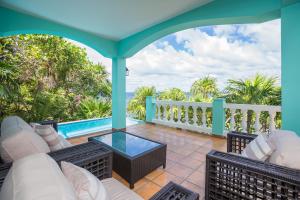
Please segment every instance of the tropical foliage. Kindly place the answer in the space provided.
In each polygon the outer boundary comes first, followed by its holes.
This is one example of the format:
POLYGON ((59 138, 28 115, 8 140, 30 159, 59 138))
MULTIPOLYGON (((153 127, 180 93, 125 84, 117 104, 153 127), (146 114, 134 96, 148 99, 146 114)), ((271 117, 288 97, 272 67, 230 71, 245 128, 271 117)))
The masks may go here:
POLYGON ((149 96, 154 96, 156 93, 155 87, 149 87, 143 86, 145 87, 141 87, 136 90, 135 93, 134 97, 129 101, 127 109, 130 115, 135 118, 144 120, 146 115, 146 97, 149 96))
MULTIPOLYGON (((236 80, 228 80, 228 86, 225 88, 224 95, 228 103, 251 104, 258 104, 277 105, 281 105, 281 91, 280 87, 276 86, 277 77, 268 77, 261 75, 257 74, 255 77, 243 80, 242 79, 236 80)), ((254 112, 251 110, 247 110, 247 131, 250 132, 254 129, 253 124, 254 126, 254 112)), ((268 113, 263 112, 260 118, 260 121, 263 126, 262 128, 265 129, 267 128, 268 118, 268 113)), ((236 121, 241 121, 241 110, 236 115, 236 121)), ((281 116, 277 115, 277 125, 281 124, 281 116)), ((236 129, 240 129, 242 127, 236 127, 236 129)), ((229 115, 229 111, 227 111, 227 115, 229 115)), ((226 124, 229 125, 229 123, 226 124)))
POLYGON ((0 38, 0 119, 8 115, 16 114, 28 121, 36 121, 48 119, 55 119, 61 121, 107 116, 111 113, 107 111, 99 111, 99 109, 111 107, 110 102, 98 102, 94 99, 100 92, 109 99, 111 94, 111 84, 108 79, 108 74, 102 64, 95 64, 88 60, 85 49, 79 47, 60 37, 45 35, 19 35, 11 37, 0 38), (86 111, 93 108, 98 109, 92 113, 86 111))
MULTIPOLYGON (((145 100, 146 96, 153 96, 149 94, 157 95, 158 99, 163 100, 183 101, 212 102, 213 99, 219 97, 225 98, 227 103, 252 104, 281 105, 281 88, 276 85, 277 79, 276 77, 269 77, 257 74, 256 76, 246 79, 232 80, 234 79, 229 80, 227 85, 223 91, 218 90, 216 82, 217 80, 208 76, 197 80, 192 84, 189 100, 187 97, 185 92, 177 88, 172 88, 159 93, 155 94, 155 88, 151 87, 151 92, 147 93, 141 91, 150 89, 147 87, 143 87, 137 90, 134 98, 129 103, 128 112, 133 114, 134 117, 141 119, 145 119, 146 108, 145 107, 145 100)), ((180 121, 185 122, 185 112, 188 112, 188 119, 189 121, 193 120, 193 109, 179 108, 175 106, 172 110, 173 113, 174 121, 180 121), (182 110, 181 113, 180 119, 178 119, 178 109, 182 110)), ((247 114, 247 132, 253 132, 254 128, 255 117, 253 111, 249 110, 247 114)), ((262 112, 259 120, 262 125, 262 129, 266 130, 270 122, 268 113, 262 112)), ((239 110, 235 113, 236 130, 241 130, 241 111, 239 110)), ((206 117, 206 123, 211 127, 212 117, 212 112, 211 108, 207 108, 205 113, 206 117)), ((171 115, 171 110, 169 106, 164 108, 160 106, 161 116, 165 108, 166 119, 170 119, 171 115)), ((201 120, 202 116, 202 109, 196 111, 197 121, 199 125, 203 123, 201 120)), ((229 121, 231 114, 229 110, 226 110, 226 123, 227 129, 230 125, 229 121)), ((281 122, 281 118, 280 114, 276 114, 276 126, 280 127, 281 122)))
MULTIPOLYGON (((60 121, 64 121, 109 116, 111 115, 111 84, 108 78, 108 74, 103 65, 99 64, 95 64, 88 60, 85 49, 79 47, 60 37, 45 35, 19 35, 11 37, 0 38, 0 120, 5 116, 14 114, 22 117, 28 121, 36 121, 48 119, 55 119, 60 121)), ((281 88, 276 85, 277 78, 273 77, 269 77, 257 74, 255 77, 243 80, 229 80, 225 89, 221 92, 217 86, 217 81, 214 77, 207 76, 197 80, 192 84, 189 95, 178 88, 173 88, 157 93, 155 87, 141 87, 136 90, 135 95, 129 102, 127 108, 130 115, 139 119, 145 119, 146 111, 146 97, 155 95, 162 100, 212 102, 212 100, 218 97, 224 97, 228 103, 256 104, 281 105, 281 88)), ((180 119, 177 120, 178 108, 173 108, 174 121, 179 120, 184 121, 184 113, 187 112, 189 116, 193 116, 193 110, 183 108, 180 119)), ((249 132, 253 129, 254 116, 252 111, 248 111, 248 120, 247 128, 249 132)), ((262 113, 260 121, 265 128, 268 124, 268 114, 262 113)), ((206 121, 211 121, 211 110, 207 109, 206 121)), ((242 118, 238 110, 236 114, 236 123, 242 118)), ((197 110, 197 116, 200 119, 202 114, 202 110, 197 110)), ((280 116, 277 115, 277 125, 280 126, 280 116)), ((226 110, 227 118, 231 113, 226 110)), ((171 111, 169 107, 166 107, 167 111, 171 111)), ((197 123, 204 123, 199 120, 197 123)), ((236 129, 241 128, 237 126, 236 129)))
POLYGON ((181 101, 185 101, 187 98, 185 92, 178 88, 172 88, 167 90, 166 90, 160 93, 158 98, 162 100, 166 100, 181 101))
POLYGON ((233 103, 254 104, 267 104, 271 102, 275 102, 279 100, 278 104, 280 104, 280 99, 277 98, 280 97, 280 89, 276 85, 277 78, 273 77, 268 77, 258 74, 254 77, 249 79, 241 80, 243 79, 235 80, 229 80, 228 85, 224 91, 225 95, 224 96, 229 103, 233 103))
POLYGON ((107 116, 111 116, 112 110, 111 102, 101 101, 97 99, 93 98, 87 98, 83 100, 79 103, 77 114, 78 118, 82 118, 87 119, 107 116))
POLYGON ((213 99, 214 98, 218 96, 219 92, 219 91, 217 87, 216 79, 209 76, 206 76, 206 77, 196 80, 192 85, 190 92, 192 96, 192 100, 198 102, 211 102, 213 99))

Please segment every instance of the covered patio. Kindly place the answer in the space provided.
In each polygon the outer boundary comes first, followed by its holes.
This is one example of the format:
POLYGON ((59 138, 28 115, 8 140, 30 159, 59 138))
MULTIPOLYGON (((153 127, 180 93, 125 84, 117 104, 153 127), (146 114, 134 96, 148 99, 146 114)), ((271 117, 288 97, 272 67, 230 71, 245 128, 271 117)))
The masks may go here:
MULTIPOLYGON (((300 68, 300 28, 299 24, 300 14, 300 0, 196 0, 184 1, 180 0, 150 1, 129 0, 121 1, 105 1, 101 0, 81 1, 63 0, 43 1, 33 0, 23 1, 1 0, 0 5, 0 37, 22 34, 46 34, 59 36, 80 42, 96 50, 104 56, 112 60, 112 130, 125 130, 133 134, 166 144, 164 157, 165 163, 135 183, 134 191, 144 199, 148 199, 171 181, 200 194, 200 199, 230 199, 234 198, 251 199, 295 199, 300 198, 300 171, 296 169, 271 163, 231 154, 236 153, 241 154, 246 145, 255 139, 256 134, 234 133, 235 119, 232 113, 229 130, 225 123, 226 110, 235 113, 238 109, 242 114, 241 124, 243 132, 247 129, 247 112, 250 108, 256 112, 255 125, 254 129, 258 134, 260 129, 259 116, 261 112, 268 112, 269 120, 267 131, 271 132, 278 128, 273 122, 276 113, 281 112, 282 129, 294 131, 294 139, 300 137, 300 125, 299 120, 300 106, 299 102, 300 68), (281 18, 281 67, 282 105, 276 107, 249 105, 228 104, 222 99, 216 99, 211 103, 198 103, 163 101, 157 100, 153 97, 147 97, 146 102, 146 124, 126 127, 126 60, 151 43, 169 34, 183 30, 202 26, 232 24, 259 23, 281 18), (178 112, 176 121, 172 111, 173 107, 184 108, 185 114, 178 112), (212 110, 212 121, 207 125, 205 113, 207 109, 212 110), (190 107, 194 110, 191 117, 187 111, 190 107), (201 110, 201 116, 196 114, 197 109, 201 110), (209 154, 212 149, 219 152, 209 154), (169 108, 170 114, 166 113, 169 108)), ((80 150, 81 160, 90 171, 108 171, 105 175, 101 174, 101 178, 110 178, 112 171, 112 159, 113 151, 102 144, 88 143, 88 137, 104 134, 101 133, 69 139, 75 146, 67 148, 68 153, 46 152, 55 159, 54 163, 63 161, 68 158, 76 164, 76 153, 72 148, 80 150), (102 150, 102 155, 89 163, 85 163, 85 156, 94 158, 102 150), (84 146, 79 146, 83 143, 95 145, 91 148, 84 146), (109 151, 110 155, 104 159, 101 157, 109 151), (71 158, 65 156, 71 154, 71 158)), ((1 178, 5 177, 12 163, 0 165, 1 178)), ((128 186, 127 182, 117 174, 113 172, 113 177, 128 186)), ((154 156, 153 162, 160 160, 154 156)))
MULTIPOLYGON (((204 199, 205 189, 205 167, 206 154, 212 150, 216 150, 226 152, 226 139, 224 138, 216 137, 189 131, 179 129, 171 128, 165 126, 148 124, 136 125, 127 127, 127 131, 134 134, 161 142, 166 143, 168 147, 167 152, 167 165, 166 169, 159 168, 154 171, 136 183, 134 189, 137 193, 145 199, 148 199, 157 192, 170 181, 177 183, 193 191, 197 191, 200 195, 200 199, 204 199)), ((106 133, 107 132, 103 132, 92 135, 70 139, 70 142, 74 144, 79 144, 87 142, 89 137, 106 133)), ((124 179, 114 172, 113 177, 120 181, 128 187, 130 186, 124 179)))
POLYGON ((230 24, 259 23, 275 19, 281 18, 282 70, 281 82, 282 86, 282 128, 292 130, 300 133, 300 125, 297 119, 300 111, 298 86, 300 81, 298 77, 300 59, 298 55, 300 44, 299 36, 300 28, 298 23, 300 4, 298 0, 267 0, 263 1, 255 0, 233 0, 223 1, 219 0, 167 1, 128 1, 116 2, 92 1, 88 2, 58 1, 44 2, 33 0, 24 2, 5 0, 1 1, 0 14, 1 19, 0 30, 0 36, 7 36, 19 34, 48 34, 61 36, 81 42, 93 48, 106 57, 112 59, 112 87, 113 108, 112 115, 114 129, 126 128, 126 59, 130 57, 149 44, 162 37, 181 30, 201 26, 230 24))

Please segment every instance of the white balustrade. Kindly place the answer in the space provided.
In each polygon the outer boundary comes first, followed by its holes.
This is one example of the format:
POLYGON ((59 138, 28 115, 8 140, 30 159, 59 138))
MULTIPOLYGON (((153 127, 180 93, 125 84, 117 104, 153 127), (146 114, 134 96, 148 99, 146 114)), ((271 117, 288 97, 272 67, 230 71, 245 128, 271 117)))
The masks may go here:
POLYGON ((208 108, 204 106, 203 108, 202 106, 202 124, 203 128, 207 128, 206 121, 206 108, 208 108))
POLYGON ((269 116, 269 126, 265 128, 269 129, 266 131, 271 131, 276 129, 276 118, 275 120, 276 114, 281 112, 281 107, 279 106, 262 105, 244 104, 227 104, 226 103, 225 108, 230 110, 230 126, 229 130, 235 130, 236 125, 235 118, 236 115, 238 110, 241 115, 241 125, 242 131, 247 132, 247 115, 249 110, 253 111, 253 115, 255 116, 254 128, 254 132, 257 133, 263 132, 262 127, 262 125, 260 121, 260 117, 262 112, 267 112, 269 116))
POLYGON ((155 123, 164 125, 172 127, 181 128, 194 131, 205 133, 211 133, 211 129, 206 123, 206 112, 207 108, 211 108, 212 104, 210 103, 194 102, 172 101, 158 100, 156 101, 157 111, 157 117, 152 121, 155 123), (202 124, 200 126, 197 122, 199 121, 197 115, 199 108, 202 110, 202 116, 200 116, 201 120, 202 120, 202 124), (191 120, 189 120, 189 111, 192 110, 193 114, 191 120), (177 108, 177 121, 174 120, 175 116, 175 109, 173 108, 177 108), (185 122, 183 124, 181 121, 182 116, 185 122), (159 108, 163 107, 164 109, 162 110, 159 108), (168 110, 165 108, 169 107, 170 109, 168 110), (169 120, 167 116, 171 116, 169 120), (160 115, 164 116, 162 119, 160 115))
MULTIPOLYGON (((155 123, 173 127, 185 129, 205 133, 211 133, 212 131, 211 124, 207 124, 207 109, 212 107, 212 103, 194 102, 175 101, 157 100, 156 103, 157 111, 155 119, 152 121, 155 123), (201 109, 201 115, 199 114, 201 109)), ((281 112, 281 107, 279 106, 260 105, 244 104, 225 104, 224 109, 229 109, 230 116, 227 121, 228 131, 233 131, 237 129, 241 131, 247 132, 249 121, 248 117, 249 111, 252 111, 251 114, 255 119, 254 124, 251 121, 252 132, 258 133, 266 131, 271 131, 276 129, 276 115, 281 112), (260 120, 262 113, 269 113, 264 117, 269 118, 265 120, 263 125, 260 120)))
POLYGON ((232 132, 235 128, 235 115, 236 109, 230 109, 231 118, 230 121, 230 129, 232 132))

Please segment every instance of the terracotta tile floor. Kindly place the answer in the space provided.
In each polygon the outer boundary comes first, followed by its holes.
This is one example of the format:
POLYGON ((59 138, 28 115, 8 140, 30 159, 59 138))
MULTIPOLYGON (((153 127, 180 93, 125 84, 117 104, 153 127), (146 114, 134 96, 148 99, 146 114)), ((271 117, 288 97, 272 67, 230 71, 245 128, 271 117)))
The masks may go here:
MULTIPOLYGON (((204 199, 205 177, 205 156, 210 150, 215 149, 221 151, 226 151, 226 140, 222 138, 214 137, 203 134, 157 125, 143 124, 144 125, 139 125, 127 127, 126 131, 148 138, 162 142, 167 144, 167 164, 166 169, 160 167, 139 181, 135 184, 134 191, 136 192, 145 199, 148 199, 170 181, 175 182, 200 194, 200 199, 204 199)), ((91 137, 92 135, 70 139, 71 142, 75 144, 86 142, 88 137, 91 137)), ((117 179, 127 186, 129 186, 127 182, 121 178, 118 174, 113 173, 113 177, 117 179)), ((93 135, 103 134, 102 133, 95 134, 93 135)))

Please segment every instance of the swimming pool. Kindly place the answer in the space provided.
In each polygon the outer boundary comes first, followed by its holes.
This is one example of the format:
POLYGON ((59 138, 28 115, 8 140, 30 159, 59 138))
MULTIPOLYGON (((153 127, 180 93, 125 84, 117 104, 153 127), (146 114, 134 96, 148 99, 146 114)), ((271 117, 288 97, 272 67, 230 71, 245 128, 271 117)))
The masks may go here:
MULTIPOLYGON (((112 119, 111 117, 109 118, 105 118, 91 119, 78 121, 59 123, 58 126, 58 133, 64 137, 69 138, 84 135, 97 132, 99 131, 108 130, 112 128, 112 119)), ((143 121, 130 118, 126 118, 126 126, 128 126, 143 123, 143 121)))

